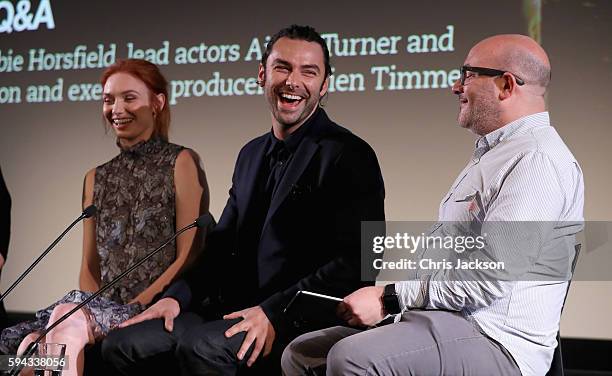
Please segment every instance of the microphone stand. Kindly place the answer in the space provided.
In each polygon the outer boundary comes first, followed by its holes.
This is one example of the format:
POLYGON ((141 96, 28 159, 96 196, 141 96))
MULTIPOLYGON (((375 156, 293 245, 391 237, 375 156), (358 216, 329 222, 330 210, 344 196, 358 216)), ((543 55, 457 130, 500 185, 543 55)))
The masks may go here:
POLYGON ((21 274, 17 280, 7 289, 5 293, 0 296, 0 302, 2 302, 9 294, 32 270, 59 242, 78 222, 85 218, 88 218, 96 214, 97 208, 93 205, 91 205, 85 209, 82 214, 69 225, 51 244, 26 270, 25 272, 21 274))
MULTIPOLYGON (((131 272, 155 255, 178 236, 189 229, 196 227, 203 227, 208 225, 212 221, 212 217, 208 212, 189 225, 179 230, 175 234, 154 250, 133 265, 106 285, 101 288, 89 297, 65 314, 52 324, 45 329, 25 350, 21 357, 30 357, 33 353, 36 346, 50 331, 64 321, 75 312, 82 308, 94 299, 109 289, 131 272)), ((9 376, 17 376, 23 367, 20 365, 12 368, 9 372, 9 376)))

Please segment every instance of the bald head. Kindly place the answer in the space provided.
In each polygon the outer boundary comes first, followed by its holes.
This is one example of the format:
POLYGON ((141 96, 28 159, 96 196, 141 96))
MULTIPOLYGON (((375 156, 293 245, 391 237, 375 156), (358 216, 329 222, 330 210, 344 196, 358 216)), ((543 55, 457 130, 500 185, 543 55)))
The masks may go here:
POLYGON ((543 48, 533 39, 524 35, 512 34, 498 35, 484 39, 473 47, 468 56, 468 61, 471 57, 483 62, 482 65, 469 64, 475 66, 484 66, 512 72, 525 81, 526 84, 539 86, 546 89, 550 81, 550 63, 547 55, 543 48))
POLYGON ((504 74, 495 71, 490 74, 485 72, 481 74, 476 69, 474 74, 466 75, 469 70, 462 71, 462 80, 456 80, 452 90, 459 98, 460 103, 459 124, 479 135, 484 135, 522 117, 541 112, 546 110, 545 92, 550 81, 550 64, 546 53, 537 42, 527 36, 519 35, 497 35, 483 40, 475 45, 470 51, 464 62, 465 66, 496 69, 504 74), (520 82, 517 78, 523 79, 524 84, 520 82))

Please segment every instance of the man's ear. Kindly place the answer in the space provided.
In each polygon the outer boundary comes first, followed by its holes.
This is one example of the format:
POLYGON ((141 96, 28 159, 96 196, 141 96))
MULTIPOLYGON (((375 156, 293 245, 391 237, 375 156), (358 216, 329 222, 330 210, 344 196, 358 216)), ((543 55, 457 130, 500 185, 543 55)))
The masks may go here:
POLYGON ((320 92, 320 97, 322 97, 327 93, 329 86, 329 75, 324 81, 321 87, 320 92))
POLYGON ((258 70, 258 81, 259 86, 263 87, 265 83, 265 68, 260 62, 258 70))
POLYGON ((509 98, 515 94, 515 90, 517 89, 518 85, 514 76, 511 73, 507 72, 501 76, 501 87, 499 87, 500 91, 499 98, 500 100, 504 100, 509 98))

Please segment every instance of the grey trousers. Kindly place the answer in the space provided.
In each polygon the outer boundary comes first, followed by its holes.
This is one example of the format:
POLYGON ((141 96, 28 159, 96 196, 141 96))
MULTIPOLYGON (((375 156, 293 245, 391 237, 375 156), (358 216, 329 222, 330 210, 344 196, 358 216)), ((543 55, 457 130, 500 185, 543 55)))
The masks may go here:
POLYGON ((409 311, 403 315, 400 322, 365 330, 338 326, 304 334, 292 341, 283 352, 281 364, 285 376, 301 375, 351 375, 522 375, 511 355, 503 347, 482 334, 475 326, 456 312, 433 311, 409 311))

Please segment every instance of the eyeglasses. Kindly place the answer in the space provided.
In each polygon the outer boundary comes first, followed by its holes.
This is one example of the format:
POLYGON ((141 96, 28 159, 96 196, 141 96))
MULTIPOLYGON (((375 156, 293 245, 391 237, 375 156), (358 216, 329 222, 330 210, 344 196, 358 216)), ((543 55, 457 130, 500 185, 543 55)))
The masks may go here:
POLYGON ((467 72, 472 72, 476 73, 480 75, 495 77, 496 76, 500 76, 506 73, 511 73, 515 78, 516 82, 520 87, 526 83, 522 79, 512 72, 490 68, 482 67, 476 67, 465 65, 460 68, 460 81, 461 85, 465 85, 466 75, 467 72))

